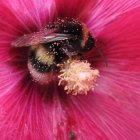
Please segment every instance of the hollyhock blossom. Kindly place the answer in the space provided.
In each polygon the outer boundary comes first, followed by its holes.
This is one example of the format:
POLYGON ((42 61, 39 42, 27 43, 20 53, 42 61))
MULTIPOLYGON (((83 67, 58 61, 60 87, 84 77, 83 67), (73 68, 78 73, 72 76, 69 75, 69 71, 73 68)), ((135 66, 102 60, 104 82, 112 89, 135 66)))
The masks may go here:
POLYGON ((0 0, 0 74, 0 139, 3 140, 83 140, 138 140, 140 137, 140 90, 139 86, 140 80, 140 22, 139 18, 140 12, 140 0, 66 0, 16 0, 12 1, 8 0, 0 0), (90 63, 92 67, 100 71, 100 77, 97 78, 97 85, 94 91, 92 91, 86 95, 78 95, 66 94, 63 87, 59 86, 57 81, 50 81, 50 84, 46 85, 42 85, 33 81, 27 66, 28 56, 28 47, 13 48, 11 43, 18 38, 24 35, 39 31, 41 29, 58 18, 67 18, 65 17, 77 19, 86 25, 92 35, 97 40, 95 45, 99 48, 105 59, 104 60, 95 48, 85 55, 85 59, 90 63), (107 60, 108 66, 104 65, 106 60, 107 60))

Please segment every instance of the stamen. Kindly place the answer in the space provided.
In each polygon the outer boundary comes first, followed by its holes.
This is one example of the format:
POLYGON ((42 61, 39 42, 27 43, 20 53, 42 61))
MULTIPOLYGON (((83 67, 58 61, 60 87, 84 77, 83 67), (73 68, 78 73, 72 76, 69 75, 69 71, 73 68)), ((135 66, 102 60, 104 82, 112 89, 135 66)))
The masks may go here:
POLYGON ((96 84, 96 80, 99 75, 99 71, 96 69, 92 69, 87 61, 73 60, 69 60, 65 62, 60 71, 60 75, 58 76, 59 80, 59 85, 63 85, 64 86, 64 90, 66 90, 68 94, 71 93, 74 95, 81 94, 87 94, 87 92, 88 92, 95 89, 94 88, 96 84))

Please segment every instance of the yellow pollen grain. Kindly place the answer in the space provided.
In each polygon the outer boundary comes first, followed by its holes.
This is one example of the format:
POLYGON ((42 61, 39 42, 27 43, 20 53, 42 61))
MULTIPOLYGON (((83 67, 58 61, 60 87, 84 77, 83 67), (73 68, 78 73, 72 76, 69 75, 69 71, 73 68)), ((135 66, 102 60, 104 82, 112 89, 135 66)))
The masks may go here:
POLYGON ((33 47, 31 48, 36 50, 36 59, 43 63, 48 65, 52 65, 54 62, 54 55, 53 55, 48 52, 47 51, 42 45, 37 45, 35 46, 31 46, 33 47))

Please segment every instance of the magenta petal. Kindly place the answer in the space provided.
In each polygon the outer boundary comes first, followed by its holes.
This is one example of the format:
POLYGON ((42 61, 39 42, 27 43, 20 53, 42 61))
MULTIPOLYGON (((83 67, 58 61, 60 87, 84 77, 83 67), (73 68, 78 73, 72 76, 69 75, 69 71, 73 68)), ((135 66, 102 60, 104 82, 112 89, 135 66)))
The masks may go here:
POLYGON ((138 8, 136 9, 131 11, 121 16, 115 21, 107 26, 106 27, 103 31, 99 33, 98 37, 100 42, 102 42, 102 44, 103 45, 99 46, 102 50, 103 53, 108 61, 110 70, 111 70, 111 68, 116 69, 119 71, 134 72, 139 73, 140 71, 140 63, 139 65, 140 59, 140 46, 139 48, 140 40, 140 21, 139 16, 140 12, 140 8, 138 8))
MULTIPOLYGON (((45 138, 51 138, 50 134, 51 129, 48 128, 50 128, 46 118, 45 118, 43 106, 42 104, 36 95, 36 91, 29 87, 32 86, 32 87, 34 86, 28 83, 29 84, 25 86, 23 83, 22 86, 18 84, 16 85, 12 88, 11 89, 13 92, 9 93, 1 98, 1 106, 0 118, 1 122, 0 129, 1 139, 4 140, 12 139, 17 140, 31 140, 40 139, 45 140, 45 138), (41 122, 40 120, 41 118, 41 122)), ((36 87, 33 88, 36 89, 36 87)))
POLYGON ((18 24, 21 28, 22 26, 22 30, 25 34, 25 31, 29 33, 30 32, 34 30, 35 30, 35 28, 39 29, 40 28, 53 19, 55 11, 55 4, 53 0, 29 0, 31 1, 23 0, 14 0, 14 2, 9 0, 1 0, 0 7, 0 11, 2 20, 1 22, 5 25, 1 28, 4 28, 9 27, 10 29, 14 28, 15 30, 21 29, 17 26, 18 24))
POLYGON ((95 33, 100 31, 106 27, 106 25, 112 22, 118 17, 123 14, 135 8, 140 6, 140 1, 138 0, 128 0, 130 1, 126 0, 98 0, 98 1, 95 6, 90 9, 88 9, 88 13, 89 15, 87 21, 87 23, 92 30, 94 30, 95 33))
MULTIPOLYGON (((98 81, 98 87, 96 88, 94 100, 90 103, 89 102, 91 101, 86 98, 85 104, 88 102, 91 106, 94 101, 95 102, 93 111, 95 114, 99 112, 97 119, 95 116, 94 118, 102 128, 107 130, 107 134, 109 139, 123 139, 121 140, 128 139, 136 140, 139 139, 140 121, 140 85, 139 87, 140 79, 140 46, 139 48, 140 40, 140 19, 139 21, 140 7, 129 12, 128 12, 121 16, 115 21, 110 24, 99 34, 97 39, 102 42, 101 49, 104 55, 108 61, 108 66, 104 67, 100 62, 103 60, 99 60, 101 76, 98 81), (99 124, 101 120, 103 123, 99 124), (98 111, 96 111, 96 106, 98 111)), ((93 117, 92 109, 89 115, 93 117)))
MULTIPOLYGON (((94 140, 94 134, 99 135, 100 135, 100 138, 96 138, 95 136, 95 139, 101 139, 113 140, 118 139, 125 140, 125 139, 129 140, 129 139, 133 140, 137 140, 139 137, 139 128, 140 119, 139 121, 140 114, 138 113, 139 109, 135 106, 130 105, 133 103, 130 101, 128 102, 127 103, 125 99, 122 103, 119 100, 119 98, 115 98, 115 99, 108 95, 95 93, 95 95, 89 95, 85 100, 81 97, 80 96, 79 101, 75 101, 76 106, 78 106, 80 110, 84 112, 86 120, 92 120, 90 121, 96 125, 100 129, 99 133, 96 133, 97 128, 96 130, 92 124, 91 129, 90 129, 86 122, 84 128, 86 128, 87 131, 90 130, 92 131, 92 134, 90 135, 94 140)), ((86 139, 90 138, 87 136, 85 136, 86 139)))
POLYGON ((108 66, 103 68, 100 62, 102 62, 101 58, 97 57, 100 59, 98 63, 100 68, 101 74, 102 75, 99 79, 98 83, 99 85, 99 89, 97 86, 96 91, 97 93, 108 95, 114 98, 120 102, 125 102, 129 104, 134 107, 135 113, 139 113, 140 112, 136 109, 138 108, 139 108, 140 100, 139 101, 140 91, 139 87, 140 79, 140 46, 139 48, 140 40, 140 35, 139 37, 140 31, 140 19, 139 21, 140 7, 129 12, 128 12, 120 17, 115 21, 107 26, 106 27, 98 36, 98 37, 102 43, 100 47, 102 51, 108 62, 108 66), (138 106, 136 108, 132 105, 134 105, 138 106))
POLYGON ((66 0, 68 1, 64 0, 55 0, 56 4, 56 6, 58 17, 70 17, 75 18, 73 17, 82 19, 86 18, 86 17, 88 14, 88 10, 91 9, 92 6, 92 9, 97 1, 98 0, 85 0, 87 1, 83 0, 66 0), (83 16, 82 14, 83 12, 83 16))

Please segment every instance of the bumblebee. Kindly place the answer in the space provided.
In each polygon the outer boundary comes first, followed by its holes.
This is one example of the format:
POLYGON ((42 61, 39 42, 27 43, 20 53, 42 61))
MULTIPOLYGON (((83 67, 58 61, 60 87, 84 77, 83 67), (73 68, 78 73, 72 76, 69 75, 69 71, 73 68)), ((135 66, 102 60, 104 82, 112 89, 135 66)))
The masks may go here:
POLYGON ((40 73, 57 72, 59 71, 59 66, 57 65, 61 64, 68 59, 77 57, 80 60, 83 55, 83 54, 89 51, 94 47, 95 47, 95 40, 90 33, 86 25, 74 19, 60 19, 55 22, 46 26, 46 27, 38 32, 37 32, 31 34, 25 35, 16 40, 12 43, 12 46, 17 47, 30 47, 29 50, 28 61, 34 70, 40 73))

